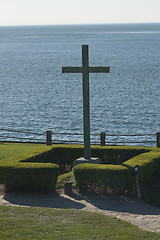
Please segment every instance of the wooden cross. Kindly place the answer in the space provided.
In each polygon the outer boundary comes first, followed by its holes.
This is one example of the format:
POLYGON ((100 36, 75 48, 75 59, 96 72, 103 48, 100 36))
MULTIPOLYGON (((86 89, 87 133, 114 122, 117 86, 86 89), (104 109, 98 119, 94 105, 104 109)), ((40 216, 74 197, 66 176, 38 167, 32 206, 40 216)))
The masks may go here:
POLYGON ((109 67, 89 67, 89 62, 88 45, 82 45, 82 67, 62 67, 62 73, 82 73, 83 85, 83 114, 84 134, 84 158, 87 159, 91 159, 90 140, 90 112, 89 93, 89 73, 109 73, 110 69, 109 67))

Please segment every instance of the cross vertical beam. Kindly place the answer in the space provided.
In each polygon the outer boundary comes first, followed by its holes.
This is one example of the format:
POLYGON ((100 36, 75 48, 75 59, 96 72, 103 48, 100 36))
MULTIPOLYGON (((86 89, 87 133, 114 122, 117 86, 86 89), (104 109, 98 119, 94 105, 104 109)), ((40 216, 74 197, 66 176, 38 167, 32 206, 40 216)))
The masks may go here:
POLYGON ((89 66, 89 58, 88 49, 88 45, 82 45, 82 60, 83 78, 83 115, 84 133, 84 158, 87 159, 91 159, 90 141, 90 109, 89 92, 89 71, 87 71, 87 70, 89 66))
POLYGON ((89 67, 89 62, 88 45, 82 45, 82 67, 62 67, 62 73, 82 73, 83 85, 83 114, 84 134, 84 158, 87 159, 91 159, 90 140, 90 110, 89 91, 89 73, 109 73, 110 69, 109 67, 89 67))

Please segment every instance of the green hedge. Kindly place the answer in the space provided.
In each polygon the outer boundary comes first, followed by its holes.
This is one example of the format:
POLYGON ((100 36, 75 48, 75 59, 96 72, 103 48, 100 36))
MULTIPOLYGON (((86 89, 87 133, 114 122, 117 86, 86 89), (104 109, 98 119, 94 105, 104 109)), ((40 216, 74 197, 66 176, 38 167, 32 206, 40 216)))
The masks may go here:
POLYGON ((9 191, 13 191, 30 192, 34 191, 46 192, 53 191, 55 190, 58 173, 57 172, 57 167, 53 166, 52 167, 52 168, 43 167, 43 168, 39 166, 26 168, 25 167, 21 167, 17 168, 12 166, 13 167, 7 167, 1 168, 0 166, 0 174, 3 175, 3 181, 0 183, 4 183, 6 186, 6 190, 9 191), (5 177, 5 182, 4 179, 4 175, 5 177))
POLYGON ((154 180, 154 178, 159 177, 160 177, 160 151, 159 149, 155 149, 153 148, 150 152, 139 155, 123 163, 123 165, 124 165, 129 168, 133 168, 134 166, 138 164, 140 167, 139 174, 139 178, 141 186, 148 184, 154 180))
MULTIPOLYGON (((59 165, 59 166, 62 171, 69 166, 70 170, 73 166, 73 162, 78 158, 83 156, 84 155, 84 151, 83 146, 77 145, 53 145, 50 149, 43 152, 41 154, 35 155, 31 158, 30 157, 30 161, 34 162, 38 162, 40 161, 46 163, 51 162, 59 165)), ((128 146, 122 147, 111 147, 103 146, 105 147, 97 146, 91 146, 91 153, 93 157, 99 157, 101 160, 103 164, 120 164, 133 157, 141 153, 143 153, 149 151, 147 148, 139 147, 136 148, 132 147, 126 147, 128 146)))
MULTIPOLYGON (((142 150, 146 153, 142 153, 118 165, 104 164, 81 164, 74 167, 73 171, 76 182, 77 187, 81 190, 100 192, 106 192, 110 191, 117 192, 117 191, 128 192, 132 191, 135 186, 135 179, 133 171, 134 166, 138 164, 140 167, 139 176, 139 180, 141 188, 142 188, 154 180, 155 177, 160 177, 160 149, 154 148, 146 148, 142 150)), ((135 146, 135 150, 139 150, 135 146)), ((115 147, 116 152, 117 147, 115 147)))
MULTIPOLYGON (((155 177, 153 176, 160 176, 160 149, 155 148, 135 147, 111 147, 92 146, 91 148, 92 156, 101 158, 103 164, 97 165, 87 164, 79 165, 74 168, 74 173, 77 185, 80 189, 100 191, 104 192, 108 189, 120 190, 124 191, 131 190, 134 185, 134 181, 133 168, 136 164, 140 165, 140 172, 139 177, 141 186, 145 185, 155 177)), ((74 159, 83 156, 83 146, 73 145, 58 145, 46 146, 42 145, 42 146, 22 155, 0 159, 0 183, 5 184, 8 189, 19 190, 32 190, 49 191, 55 189, 57 177, 59 173, 59 167, 64 170, 66 166, 72 167, 74 159)))
POLYGON ((35 155, 31 158, 30 159, 31 162, 38 162, 40 161, 44 163, 54 163, 59 165, 61 172, 62 172, 67 168, 69 167, 71 169, 73 165, 74 160, 80 156, 83 156, 83 151, 84 151, 82 146, 70 145, 53 145, 52 148, 46 151, 45 151, 38 155, 35 155))
POLYGON ((76 185, 80 190, 81 191, 91 191, 104 193, 105 192, 111 191, 111 190, 115 192, 123 191, 130 188, 132 186, 132 182, 133 180, 130 173, 126 167, 119 165, 113 165, 93 164, 82 164, 78 165, 73 168, 74 174, 76 181, 76 185))
POLYGON ((121 164, 129 159, 130 159, 142 153, 149 151, 149 149, 141 147, 136 147, 138 148, 133 147, 123 146, 106 146, 102 147, 98 146, 94 146, 91 150, 92 150, 92 156, 100 158, 103 164, 121 164))
POLYGON ((41 191, 46 192, 55 190, 57 178, 59 174, 59 169, 58 165, 51 163, 37 163, 29 162, 35 155, 38 160, 38 156, 40 157, 40 155, 35 151, 31 154, 26 154, 18 156, 14 156, 13 158, 7 158, 3 161, 0 161, 0 182, 1 184, 5 184, 7 190, 12 191, 20 191, 24 192, 33 191, 41 191))

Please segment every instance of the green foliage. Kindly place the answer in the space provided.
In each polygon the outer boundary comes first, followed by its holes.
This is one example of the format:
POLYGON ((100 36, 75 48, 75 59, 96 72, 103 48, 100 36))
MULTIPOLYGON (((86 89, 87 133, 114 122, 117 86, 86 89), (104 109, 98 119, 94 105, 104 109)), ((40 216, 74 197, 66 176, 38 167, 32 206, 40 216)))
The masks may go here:
MULTIPOLYGON (((58 176, 58 164, 61 170, 69 169, 73 166, 73 161, 83 155, 83 146, 77 145, 56 145, 50 146, 40 145, 14 144, 4 145, 0 144, 0 150, 2 150, 2 156, 0 160, 0 183, 5 183, 9 189, 36 189, 43 190, 55 189, 57 176, 58 176), (11 150, 15 150, 11 158, 11 150), (7 146, 9 151, 7 152, 7 146)), ((91 149, 93 157, 100 157, 102 161, 103 165, 79 165, 73 169, 77 185, 81 189, 103 192, 110 190, 119 191, 130 191, 134 185, 133 167, 138 164, 140 167, 139 177, 141 186, 145 185, 155 177, 153 176, 160 176, 160 149, 155 148, 135 147, 110 147, 92 146, 91 149)))
POLYGON ((129 159, 130 159, 142 153, 149 151, 149 149, 141 147, 132 147, 124 146, 126 147, 120 146, 106 146, 102 147, 98 146, 94 146, 92 149, 92 156, 100 158, 103 164, 121 164, 129 159))
POLYGON ((152 190, 149 194, 148 193, 146 198, 145 196, 145 199, 146 203, 147 203, 160 208, 160 187, 158 188, 154 191, 152 190))
POLYGON ((133 182, 132 174, 130 174, 131 172, 126 167, 119 165, 115 165, 89 164, 81 164, 79 165, 78 165, 73 168, 73 172, 75 177, 77 187, 82 191, 93 191, 102 193, 106 193, 112 191, 117 192, 115 193, 123 192, 131 186, 133 182))
MULTIPOLYGON (((62 173, 65 169, 69 168, 71 169, 73 165, 74 160, 79 157, 82 156, 83 156, 83 148, 82 146, 68 145, 63 145, 65 146, 60 145, 58 146, 54 146, 48 151, 46 151, 40 155, 41 162, 51 162, 59 165, 61 171, 62 173)), ((39 157, 38 155, 38 160, 35 155, 31 160, 31 161, 36 162, 34 161, 39 161, 39 157)))
MULTIPOLYGON (((79 145, 55 145, 57 146, 52 146, 50 149, 45 151, 40 154, 38 154, 38 156, 34 155, 33 158, 30 158, 30 161, 35 162, 39 161, 40 158, 42 162, 51 162, 59 165, 59 166, 62 172, 63 171, 67 168, 72 168, 73 166, 73 162, 78 158, 83 156, 84 155, 84 151, 83 146, 79 145)), ((136 148, 132 147, 126 147, 128 146, 122 147, 112 147, 104 146, 106 147, 96 146, 91 146, 91 150, 92 156, 100 158, 103 164, 120 164, 133 157, 141 153, 143 153, 149 151, 147 148, 139 147, 136 148)))
MULTIPOLYGON (((133 189, 135 184, 135 180, 133 170, 134 166, 138 164, 140 166, 139 177, 140 186, 143 187, 148 184, 149 181, 152 182, 156 176, 160 178, 160 149, 152 148, 144 148, 142 153, 126 161, 119 165, 105 164, 104 165, 100 164, 81 164, 74 167, 73 170, 76 183, 80 190, 91 190, 97 192, 129 192, 133 189)), ((134 153, 140 149, 135 149, 134 153)), ((115 149, 114 151, 116 151, 116 147, 115 149)))
POLYGON ((6 186, 6 190, 9 191, 15 191, 26 192, 35 191, 33 192, 39 191, 46 192, 55 190, 57 177, 58 175, 58 167, 59 166, 51 164, 53 165, 49 167, 48 166, 42 167, 38 163, 37 166, 33 166, 27 167, 24 166, 18 167, 15 166, 9 167, 0 168, 0 175, 4 176, 3 177, 3 180, 6 186))
POLYGON ((72 176, 73 178, 73 173, 71 170, 70 172, 63 174, 59 175, 57 179, 57 183, 56 187, 57 189, 65 186, 63 185, 68 181, 69 181, 72 176))
POLYGON ((139 155, 123 163, 126 167, 128 167, 132 168, 136 165, 138 164, 140 166, 139 175, 139 179, 141 186, 144 186, 150 182, 154 181, 154 178, 159 177, 160 177, 160 151, 159 149, 155 149, 153 148, 150 152, 142 154, 139 155))
MULTIPOLYGON (((56 181, 59 173, 59 169, 58 165, 50 163, 34 163, 29 162, 35 155, 38 160, 38 158, 42 152, 46 151, 46 146, 41 146, 41 149, 40 147, 36 148, 34 147, 25 153, 26 154, 16 155, 14 152, 12 157, 1 159, 0 164, 0 183, 6 185, 6 189, 10 191, 24 191, 52 191, 55 189, 56 185, 56 181)), ((23 147, 25 146, 20 144, 19 147, 23 147)), ((12 148, 13 150, 13 145, 12 148)))
MULTIPOLYGON (((58 164, 60 168, 60 171, 64 173, 65 169, 71 169, 73 165, 73 161, 80 156, 83 156, 83 148, 82 146, 72 145, 55 145, 51 146, 49 147, 51 148, 45 149, 37 154, 35 154, 31 157, 29 159, 30 162, 34 162, 53 163, 58 164)), ((25 159, 24 162, 28 162, 28 159, 25 159)))

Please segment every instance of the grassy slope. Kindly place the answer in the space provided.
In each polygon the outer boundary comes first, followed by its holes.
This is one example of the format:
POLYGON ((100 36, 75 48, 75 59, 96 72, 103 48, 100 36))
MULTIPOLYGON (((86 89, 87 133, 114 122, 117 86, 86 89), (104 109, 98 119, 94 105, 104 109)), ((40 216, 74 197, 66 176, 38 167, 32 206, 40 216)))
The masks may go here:
POLYGON ((57 210, 45 208, 32 208, 10 207, 2 206, 4 207, 0 207, 0 239, 17 239, 15 240, 24 239, 22 240, 29 239, 48 239, 46 240, 55 239, 65 239, 69 240, 74 239, 101 239, 120 240, 124 239, 131 240, 140 240, 149 239, 151 240, 160 239, 160 235, 153 233, 145 231, 140 230, 136 227, 126 222, 108 217, 100 214, 86 212, 81 210, 67 210, 61 209, 57 210))
POLYGON ((6 158, 13 157, 18 155, 27 153, 37 150, 39 150, 45 146, 46 145, 38 144, 29 144, 25 143, 27 144, 15 143, 0 143, 0 160, 2 160, 6 158))

